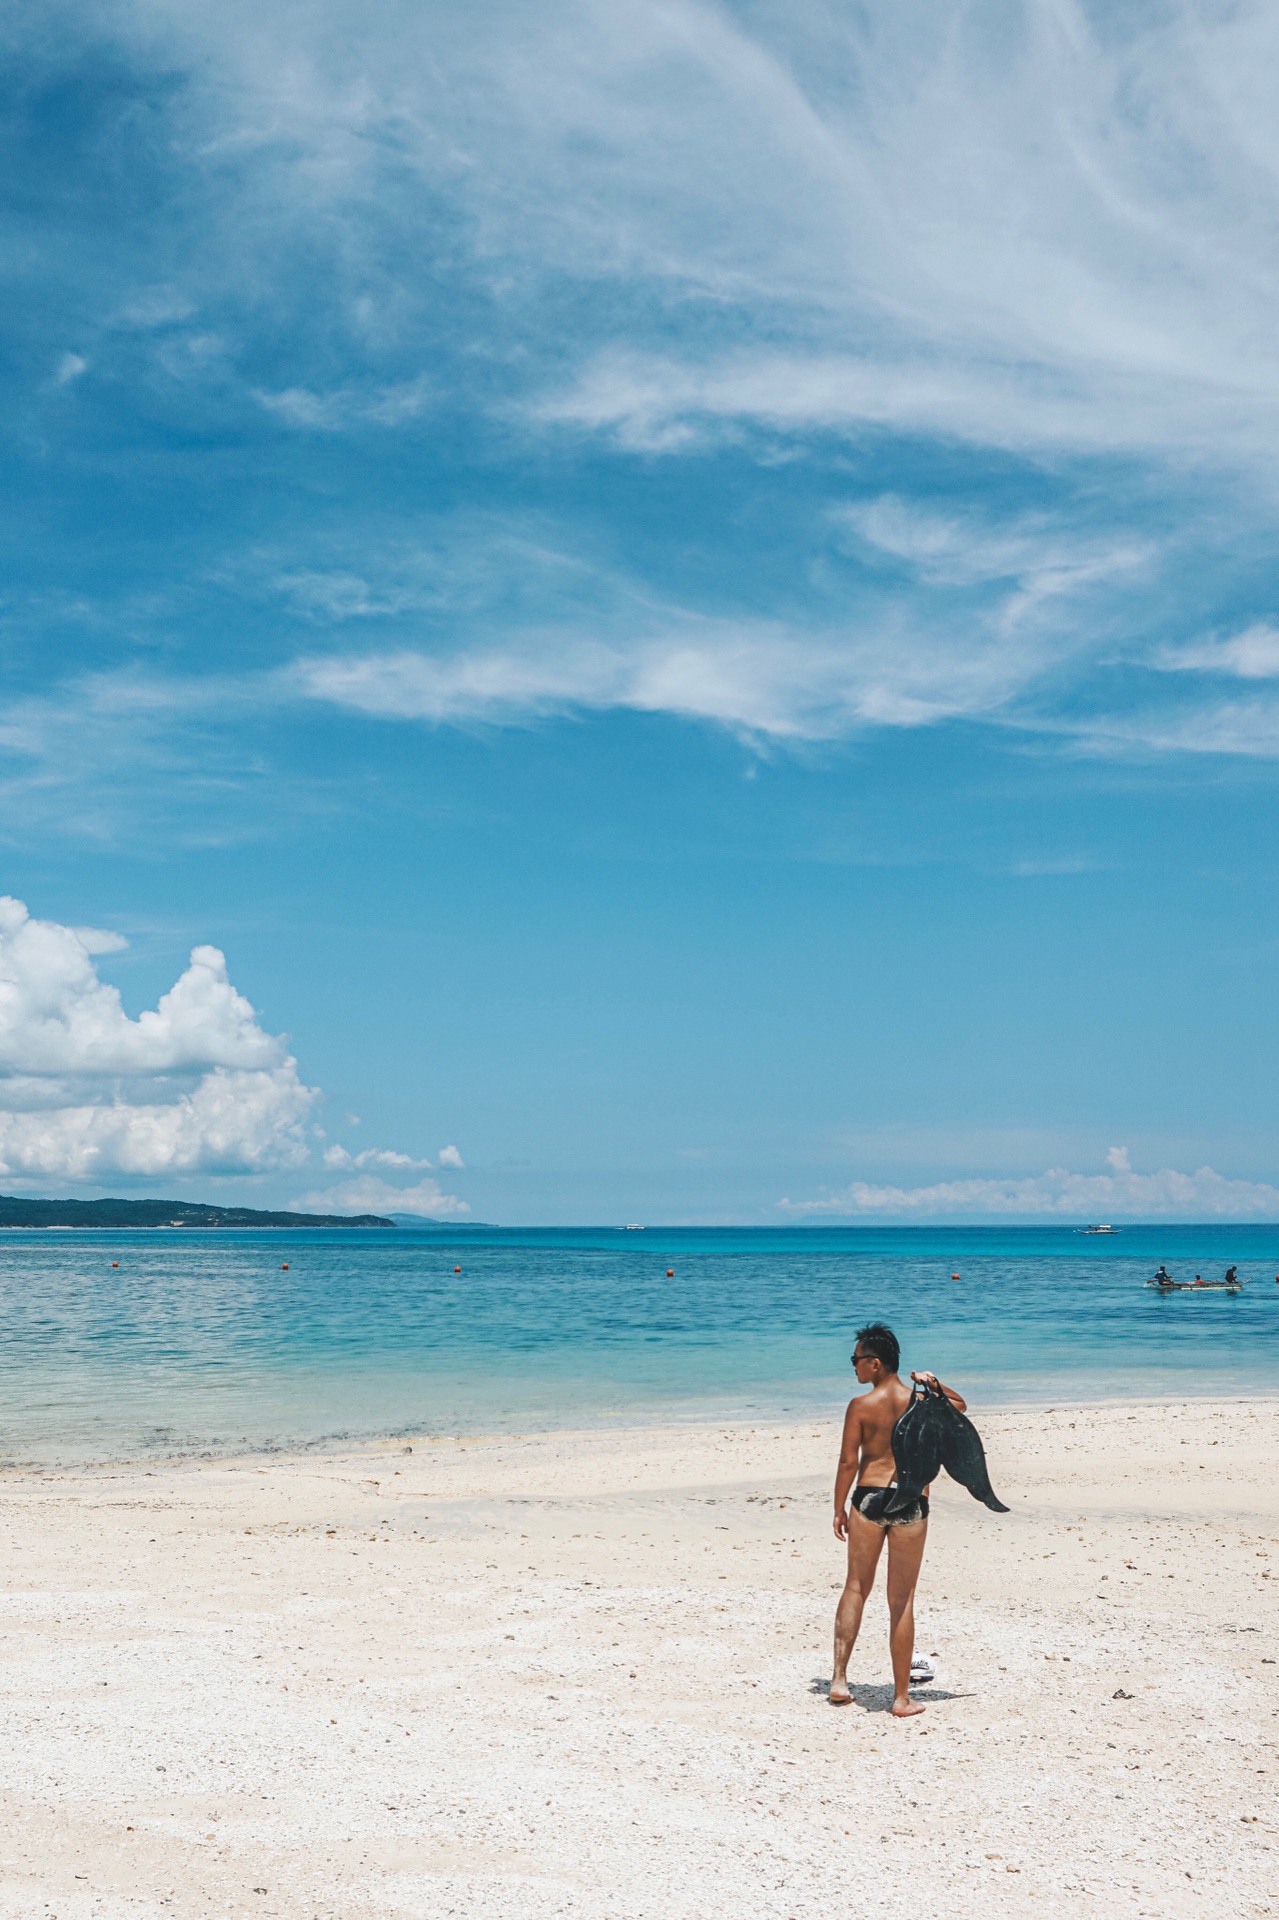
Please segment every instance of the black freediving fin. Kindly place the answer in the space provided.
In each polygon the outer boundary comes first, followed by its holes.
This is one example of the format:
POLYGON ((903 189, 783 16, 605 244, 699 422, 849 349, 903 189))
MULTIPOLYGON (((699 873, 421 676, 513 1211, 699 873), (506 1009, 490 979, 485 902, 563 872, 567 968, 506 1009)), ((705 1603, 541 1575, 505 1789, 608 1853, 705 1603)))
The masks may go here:
POLYGON ((995 1512, 1009 1512, 1009 1508, 997 1498, 991 1486, 982 1442, 972 1422, 943 1397, 945 1412, 942 1435, 941 1461, 950 1477, 966 1487, 973 1497, 995 1512))

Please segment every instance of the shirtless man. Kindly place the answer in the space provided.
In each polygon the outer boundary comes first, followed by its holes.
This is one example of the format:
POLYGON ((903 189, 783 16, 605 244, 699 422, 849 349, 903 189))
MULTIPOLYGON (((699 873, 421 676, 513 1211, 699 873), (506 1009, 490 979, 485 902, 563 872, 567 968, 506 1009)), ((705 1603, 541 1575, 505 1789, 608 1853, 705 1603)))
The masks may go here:
MULTIPOLYGON (((833 1675, 829 1696, 832 1706, 850 1704, 846 1672, 886 1535, 888 1539, 887 1595, 890 1613, 890 1648, 895 1690, 891 1713, 905 1718, 926 1711, 908 1695, 914 1640, 914 1595, 925 1546, 929 1505, 927 1488, 918 1502, 888 1520, 870 1521, 860 1511, 871 1491, 895 1484, 896 1469, 891 1444, 892 1429, 909 1402, 912 1390, 898 1376, 900 1349, 894 1333, 881 1322, 859 1330, 852 1359, 858 1381, 871 1389, 848 1404, 834 1492, 834 1532, 848 1547, 848 1575, 836 1613, 833 1675)), ((959 1412, 967 1408, 962 1396, 926 1372, 911 1374, 914 1381, 937 1385, 959 1412)))

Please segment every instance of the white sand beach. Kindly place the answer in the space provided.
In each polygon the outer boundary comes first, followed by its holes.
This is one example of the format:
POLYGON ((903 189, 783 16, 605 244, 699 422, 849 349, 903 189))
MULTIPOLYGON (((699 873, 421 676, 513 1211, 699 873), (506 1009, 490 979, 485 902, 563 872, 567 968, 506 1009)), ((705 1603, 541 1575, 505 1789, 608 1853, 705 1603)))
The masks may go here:
POLYGON ((1008 1516, 989 1514, 949 1481, 939 1485, 921 1588, 919 1646, 937 1657, 927 1714, 905 1724, 890 1719, 883 1596, 873 1603, 853 1665, 857 1703, 839 1712, 826 1703, 831 1616, 843 1561, 828 1521, 835 1427, 684 1428, 382 1445, 331 1455, 4 1475, 2 1917, 248 1915, 306 1920, 449 1915, 596 1920, 825 1920, 852 1907, 902 1917, 926 1903, 960 1916, 1279 1914, 1279 1630, 1271 1575, 1279 1566, 1279 1405, 975 1412, 1008 1516))

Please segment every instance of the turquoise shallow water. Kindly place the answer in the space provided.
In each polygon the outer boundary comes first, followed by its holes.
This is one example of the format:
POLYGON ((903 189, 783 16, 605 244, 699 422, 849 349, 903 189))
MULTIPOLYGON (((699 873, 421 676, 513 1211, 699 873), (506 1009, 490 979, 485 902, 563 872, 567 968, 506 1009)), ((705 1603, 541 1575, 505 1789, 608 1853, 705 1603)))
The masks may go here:
POLYGON ((5 1233, 0 1240, 0 1458, 70 1460, 271 1446, 380 1433, 540 1428, 606 1421, 837 1412, 852 1387, 848 1358, 857 1325, 884 1316, 902 1337, 906 1362, 959 1382, 977 1403, 1273 1392, 1279 1381, 1279 1227, 1138 1227, 1096 1238, 1057 1228, 512 1230, 458 1229, 235 1233, 5 1233), (1161 1259, 1180 1277, 1216 1278, 1233 1261, 1248 1282, 1243 1295, 1157 1296, 1142 1284, 1161 1259))

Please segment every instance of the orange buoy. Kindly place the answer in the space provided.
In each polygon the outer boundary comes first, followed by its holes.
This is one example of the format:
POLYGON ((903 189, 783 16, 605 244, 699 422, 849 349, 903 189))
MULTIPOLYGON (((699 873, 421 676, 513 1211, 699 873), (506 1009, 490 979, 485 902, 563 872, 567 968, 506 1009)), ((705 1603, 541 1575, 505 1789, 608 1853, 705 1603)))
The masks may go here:
MULTIPOLYGON (((113 1261, 112 1264, 113 1269, 118 1268, 120 1263, 117 1261, 113 1261)), ((1276 1277, 1279 1278, 1279 1276, 1276 1277)))
POLYGON ((455 1266, 454 1270, 453 1270, 455 1274, 460 1274, 462 1270, 460 1266, 455 1266))
POLYGON ((289 1267, 289 1263, 287 1261, 282 1263, 282 1270, 288 1271, 289 1267))
POLYGON ((666 1269, 666 1277, 674 1277, 674 1269, 666 1269))
POLYGON ((952 1281, 960 1281, 960 1274, 957 1272, 951 1274, 952 1281))

